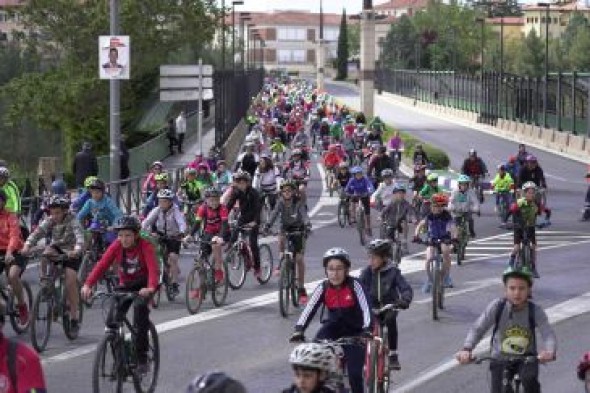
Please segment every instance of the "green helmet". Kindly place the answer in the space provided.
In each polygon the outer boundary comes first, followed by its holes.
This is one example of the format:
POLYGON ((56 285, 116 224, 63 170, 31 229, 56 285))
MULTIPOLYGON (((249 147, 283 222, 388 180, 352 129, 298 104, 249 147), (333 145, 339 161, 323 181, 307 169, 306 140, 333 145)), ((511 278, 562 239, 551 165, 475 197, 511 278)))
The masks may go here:
POLYGON ((99 179, 95 176, 88 176, 84 181, 84 186, 85 188, 89 188, 92 183, 96 180, 99 179))
POLYGON ((438 181, 438 174, 434 173, 430 173, 427 177, 427 180, 428 182, 433 181, 438 181))
POLYGON ((531 271, 527 266, 523 266, 519 268, 516 268, 512 266, 508 266, 504 271, 502 277, 504 284, 506 284, 507 280, 512 277, 522 278, 528 282, 529 286, 533 286, 533 275, 531 271))

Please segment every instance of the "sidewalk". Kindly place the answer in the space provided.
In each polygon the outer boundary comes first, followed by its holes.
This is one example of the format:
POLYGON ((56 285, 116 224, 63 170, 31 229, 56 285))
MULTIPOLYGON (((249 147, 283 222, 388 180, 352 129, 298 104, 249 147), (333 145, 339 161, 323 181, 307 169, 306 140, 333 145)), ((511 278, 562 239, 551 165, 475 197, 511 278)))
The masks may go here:
MULTIPOLYGON (((186 166, 189 162, 193 161, 197 152, 201 151, 201 150, 197 131, 184 140, 183 153, 181 154, 176 153, 177 146, 175 146, 175 154, 167 156, 166 158, 162 160, 166 169, 168 169, 186 166)), ((212 114, 209 119, 203 119, 203 137, 202 152, 206 158, 208 151, 213 147, 215 143, 214 114, 212 114)))

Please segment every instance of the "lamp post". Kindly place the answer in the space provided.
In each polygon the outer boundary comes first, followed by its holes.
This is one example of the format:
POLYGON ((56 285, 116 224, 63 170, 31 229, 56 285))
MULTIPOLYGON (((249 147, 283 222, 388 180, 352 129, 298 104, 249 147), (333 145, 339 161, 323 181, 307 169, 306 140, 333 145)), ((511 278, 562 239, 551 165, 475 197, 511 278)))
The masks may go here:
POLYGON ((543 93, 544 97, 543 102, 543 125, 545 128, 548 126, 547 121, 547 111, 548 107, 547 103, 548 99, 548 49, 549 43, 548 39, 549 29, 549 23, 550 3, 536 3, 540 7, 545 7, 545 48, 544 71, 544 86, 543 93))
POLYGON ((375 14, 373 8, 373 4, 372 0, 363 0, 363 6, 361 16, 361 46, 360 51, 361 61, 360 78, 359 76, 361 97, 361 110, 367 118, 374 116, 374 88, 375 66, 375 53, 376 49, 375 40, 375 14))
POLYGON ((484 38, 484 34, 485 18, 481 17, 476 18, 476 22, 480 23, 481 28, 480 32, 481 36, 480 67, 480 103, 479 107, 480 117, 481 118, 483 113, 484 95, 484 47, 485 43, 484 38))
POLYGON ((319 34, 317 50, 317 87, 320 92, 324 89, 324 50, 323 46, 324 34, 323 11, 323 0, 320 0, 319 30, 319 34))
POLYGON ((247 28, 247 48, 246 46, 247 54, 247 69, 251 68, 252 64, 252 59, 253 59, 252 55, 252 51, 251 49, 253 45, 252 40, 252 33, 251 31, 255 25, 251 23, 248 23, 247 28))
POLYGON ((232 70, 235 71, 235 6, 238 5, 242 5, 244 4, 243 0, 236 0, 232 2, 232 70))
POLYGON ((266 44, 264 39, 261 39, 261 67, 264 71, 265 59, 265 50, 266 44))
POLYGON ((244 70, 246 65, 245 50, 246 43, 245 34, 245 23, 243 23, 251 20, 250 14, 248 13, 242 13, 240 16, 240 26, 241 48, 241 62, 242 70, 244 70))
POLYGON ((221 3, 222 11, 222 24, 221 33, 222 37, 221 42, 222 40, 221 49, 222 53, 221 54, 221 69, 225 71, 225 51, 226 45, 225 28, 226 24, 225 17, 226 15, 225 0, 222 0, 222 5, 221 3))
POLYGON ((503 78, 504 68, 504 42, 503 38, 504 32, 504 20, 502 15, 500 22, 500 74, 501 78, 503 78))
POLYGON ((385 37, 379 37, 378 41, 379 51, 379 62, 378 83, 378 94, 382 94, 383 90, 384 78, 384 68, 383 49, 385 41, 385 37))

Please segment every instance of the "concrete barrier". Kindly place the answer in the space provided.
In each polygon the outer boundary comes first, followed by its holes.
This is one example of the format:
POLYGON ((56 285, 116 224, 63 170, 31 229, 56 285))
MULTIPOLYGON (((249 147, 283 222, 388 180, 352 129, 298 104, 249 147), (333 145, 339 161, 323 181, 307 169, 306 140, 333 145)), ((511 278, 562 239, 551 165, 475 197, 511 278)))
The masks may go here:
POLYGON ((228 168, 232 168, 238 155, 241 150, 242 145, 248 131, 248 127, 243 118, 234 129, 227 140, 222 147, 222 152, 224 157, 226 157, 227 163, 228 168))
POLYGON ((555 148, 562 152, 566 150, 568 145, 569 140, 569 136, 570 134, 566 132, 555 132, 554 139, 554 148, 555 148))
POLYGON ((545 146, 548 147, 552 146, 554 140, 554 136, 556 131, 553 129, 543 128, 541 131, 540 139, 540 143, 545 146))
POLYGON ((567 151, 574 154, 579 154, 583 152, 584 152, 585 147, 586 143, 586 137, 581 135, 574 135, 570 134, 569 136, 569 140, 567 148, 567 151))

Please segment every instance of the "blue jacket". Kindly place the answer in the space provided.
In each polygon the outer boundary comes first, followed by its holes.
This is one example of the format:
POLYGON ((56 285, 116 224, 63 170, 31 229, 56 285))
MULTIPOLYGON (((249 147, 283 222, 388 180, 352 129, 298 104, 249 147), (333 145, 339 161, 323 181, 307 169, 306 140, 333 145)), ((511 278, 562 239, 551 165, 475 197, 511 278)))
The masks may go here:
POLYGON ((73 211, 78 211, 85 205, 86 201, 90 199, 91 195, 89 190, 85 190, 83 193, 79 194, 77 198, 72 202, 71 207, 73 211))
POLYGON ((108 226, 113 225, 117 219, 121 217, 123 214, 110 197, 105 194, 99 202, 91 198, 86 201, 81 210, 77 213, 77 219, 82 222, 87 216, 91 215, 93 220, 97 220, 100 222, 106 222, 108 226))
POLYGON ((364 175, 362 179, 358 179, 353 175, 346 186, 345 191, 348 194, 358 196, 362 195, 364 196, 368 196, 374 192, 374 187, 371 181, 364 175))
POLYGON ((409 304, 413 298, 413 290, 401 273, 401 271, 391 263, 388 263, 377 271, 373 271, 370 266, 365 267, 361 272, 359 279, 369 299, 369 302, 372 308, 379 308, 392 303, 400 299, 409 304))

